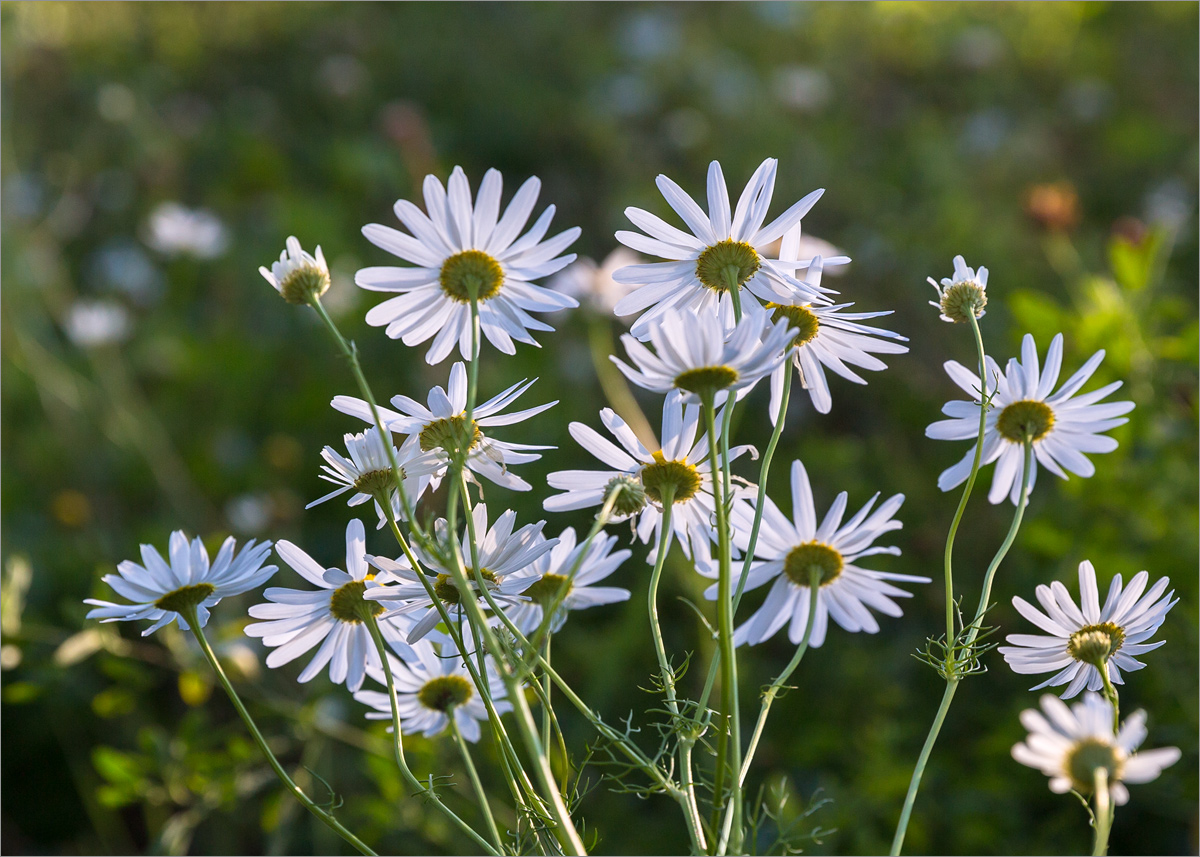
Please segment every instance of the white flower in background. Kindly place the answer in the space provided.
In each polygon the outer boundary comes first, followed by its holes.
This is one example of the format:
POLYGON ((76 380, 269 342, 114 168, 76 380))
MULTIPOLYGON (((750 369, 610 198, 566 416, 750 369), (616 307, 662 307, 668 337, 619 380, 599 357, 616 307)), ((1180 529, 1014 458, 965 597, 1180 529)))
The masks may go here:
POLYGON ((126 560, 118 565, 118 575, 107 574, 101 579, 120 595, 134 603, 120 604, 88 598, 84 603, 97 607, 87 613, 87 618, 106 622, 148 619, 154 623, 141 634, 147 636, 175 619, 185 631, 190 627, 179 611, 195 607, 200 628, 207 624, 209 609, 223 598, 241 594, 262 585, 278 569, 275 565, 262 565, 270 552, 271 542, 249 541, 235 558, 235 538, 227 538, 211 564, 205 546, 198 537, 189 543, 184 531, 174 531, 169 538, 168 563, 152 545, 141 544, 142 565, 126 560))
MULTIPOLYGON (((865 320, 890 315, 891 311, 864 313, 842 312, 854 304, 823 305, 798 297, 794 299, 782 299, 767 304, 774 320, 786 319, 793 329, 791 357, 772 372, 770 415, 773 423, 778 420, 786 374, 793 365, 799 373, 802 387, 808 391, 814 407, 819 413, 829 413, 832 405, 831 393, 825 373, 825 367, 842 377, 860 385, 868 382, 849 367, 878 371, 888 368, 875 354, 896 354, 908 352, 907 346, 874 338, 879 337, 906 342, 906 338, 893 332, 859 323, 865 320)), ((780 250, 781 258, 798 258, 801 238, 799 226, 784 235, 780 250)), ((823 258, 815 257, 808 270, 807 281, 812 285, 819 285, 824 267, 823 258)))
POLYGON ((1040 585, 1034 590, 1045 614, 1018 596, 1013 598, 1013 605, 1024 617, 1049 635, 1012 634, 1006 638, 1011 645, 998 649, 1009 665, 1018 674, 1056 673, 1030 690, 1067 685, 1062 698, 1071 698, 1083 690, 1097 691, 1104 687, 1100 669, 1106 669, 1112 683, 1123 684, 1121 669, 1131 673, 1145 666, 1134 657, 1158 648, 1165 641, 1148 642, 1164 622, 1166 613, 1178 602, 1172 599, 1174 591, 1165 594, 1170 578, 1161 578, 1146 592, 1149 574, 1141 570, 1124 589, 1119 573, 1112 581, 1103 609, 1100 605, 1096 574, 1091 562, 1085 561, 1079 564, 1080 605, 1076 606, 1065 586, 1056 580, 1050 586, 1040 585))
POLYGON ((329 666, 329 677, 336 685, 344 682, 351 691, 360 689, 368 665, 382 666, 365 620, 376 616, 384 640, 401 640, 401 627, 381 618, 382 606, 364 600, 363 595, 370 573, 365 557, 365 535, 362 523, 354 518, 346 527, 346 569, 324 569, 307 554, 289 541, 279 541, 276 546, 277 554, 302 577, 320 588, 316 590, 300 590, 276 587, 269 588, 263 593, 270 602, 249 607, 249 616, 263 621, 246 625, 246 635, 262 638, 263 645, 274 649, 265 660, 269 668, 281 667, 321 644, 315 655, 298 677, 299 682, 308 682, 329 666))
POLYGON ((1064 794, 1072 790, 1088 795, 1095 788, 1095 771, 1104 768, 1113 804, 1124 805, 1130 797, 1123 783, 1144 783, 1156 779, 1163 770, 1178 761, 1182 753, 1175 747, 1165 747, 1138 753, 1134 752, 1147 736, 1145 712, 1139 710, 1125 720, 1119 731, 1114 734, 1112 704, 1097 694, 1089 692, 1080 701, 1069 707, 1057 697, 1046 693, 1039 699, 1043 714, 1034 709, 1024 710, 1020 716, 1021 723, 1030 732, 1025 741, 1012 747, 1012 756, 1019 763, 1037 769, 1050 778, 1049 787, 1053 793, 1064 794))
MULTIPOLYGON (((347 504, 352 507, 374 499, 380 527, 384 526, 388 519, 377 498, 380 494, 388 496, 393 517, 402 515, 404 505, 398 496, 390 459, 380 433, 373 427, 359 434, 350 433, 343 435, 349 458, 343 456, 329 446, 324 447, 321 454, 325 461, 319 477, 340 487, 308 504, 306 510, 349 491, 354 491, 347 504)), ((445 470, 445 455, 437 450, 422 452, 419 446, 411 446, 405 451, 392 449, 400 469, 409 507, 413 507, 430 483, 432 476, 445 470)))
POLYGON ((618 247, 606 256, 602 263, 598 264, 590 258, 581 257, 547 281, 547 287, 576 299, 583 307, 603 316, 611 315, 617 303, 632 291, 633 287, 624 283, 619 283, 612 277, 617 269, 640 263, 642 257, 623 247, 618 247))
MULTIPOLYGON (((765 498, 763 520, 754 555, 761 560, 752 564, 745 586, 746 592, 774 580, 762 606, 734 633, 735 644, 764 642, 790 621, 789 638, 796 645, 802 640, 809 614, 811 572, 819 571, 819 590, 810 644, 818 648, 825 640, 829 617, 847 631, 876 633, 880 628, 870 609, 898 618, 903 613, 893 599, 912 595, 887 581, 928 583, 930 578, 869 570, 855 564, 863 558, 878 554, 900 555, 899 547, 872 547, 873 542, 885 533, 903 527, 893 516, 904 502, 904 495, 893 495, 872 512, 879 493, 843 524, 848 494, 841 491, 818 526, 810 483, 804 465, 798 460, 792 464, 791 479, 793 518, 789 521, 769 498, 765 498)), ((742 551, 748 547, 754 512, 752 503, 736 503, 732 515, 734 542, 742 551)), ((718 589, 715 585, 706 590, 706 597, 715 601, 718 589)), ((716 577, 716 568, 698 568, 705 576, 716 577)))
POLYGON ((618 538, 599 532, 585 552, 583 544, 578 545, 574 528, 567 528, 560 535, 554 548, 516 574, 516 578, 530 577, 533 583, 521 593, 527 598, 506 611, 511 621, 526 635, 533 633, 543 622, 545 608, 562 594, 562 602, 550 625, 550 631, 556 633, 565 622, 569 611, 625 601, 630 598, 631 592, 624 588, 594 585, 612 574, 632 554, 628 549, 612 552, 618 538), (577 562, 578 570, 571 576, 577 562))
POLYGON ((356 284, 368 290, 403 293, 372 308, 365 318, 372 326, 385 326, 387 335, 412 347, 433 337, 426 359, 432 365, 446 358, 457 342, 463 358, 470 361, 472 332, 469 301, 477 299, 482 335, 504 354, 515 354, 514 341, 538 345, 528 331, 554 329, 530 316, 527 311, 551 312, 577 306, 575 299, 533 284, 533 280, 553 274, 574 260, 574 254, 558 255, 579 237, 578 226, 543 241, 556 207, 549 206, 525 235, 518 238, 534 207, 540 187, 538 178, 527 179, 500 218, 501 174, 493 169, 486 172, 473 206, 467 178, 460 167, 455 167, 446 189, 434 175, 426 176, 423 187, 427 214, 410 201, 398 200, 394 212, 412 235, 376 223, 365 226, 362 233, 372 243, 417 267, 369 267, 356 272, 356 284))
MULTIPOLYGON (((379 407, 380 418, 391 431, 408 436, 399 449, 404 456, 440 450, 450 457, 463 443, 469 443, 466 469, 510 490, 526 491, 532 489, 528 483, 508 470, 510 465, 527 463, 541 458, 538 452, 555 447, 510 443, 492 439, 483 432, 483 428, 510 425, 527 420, 557 404, 557 400, 521 411, 501 413, 538 379, 522 381, 476 407, 472 415, 473 426, 466 426, 467 376, 465 364, 458 362, 452 367, 447 388, 435 387, 428 394, 426 407, 406 396, 397 395, 390 400, 397 411, 379 407)), ((368 404, 363 400, 347 396, 336 396, 331 403, 335 409, 374 424, 374 418, 368 404)), ((433 475, 431 486, 436 489, 449 464, 433 475)))
POLYGON ((65 332, 72 343, 81 348, 96 347, 123 342, 129 337, 132 327, 132 322, 128 312, 121 304, 108 300, 78 300, 73 303, 68 311, 64 325, 65 332))
MULTIPOLYGON (((763 226, 774 190, 778 161, 768 158, 755 171, 731 215, 727 186, 719 162, 711 162, 708 175, 708 215, 673 181, 662 174, 655 180, 663 196, 688 227, 690 234, 670 225, 653 214, 634 207, 626 208, 626 216, 647 234, 625 231, 616 232, 617 239, 634 250, 669 261, 626 267, 614 273, 615 281, 641 287, 620 301, 614 309, 619 317, 646 311, 632 326, 632 334, 643 340, 649 333, 649 324, 670 307, 697 315, 716 314, 726 330, 735 324, 731 289, 738 289, 744 314, 762 314, 760 301, 772 301, 799 292, 817 301, 827 289, 813 290, 795 278, 796 270, 809 267, 807 261, 769 259, 762 252, 800 221, 822 195, 823 189, 810 193, 769 224, 763 226)), ((825 260, 827 266, 849 262, 844 256, 825 260)))
POLYGON ((793 338, 786 321, 773 322, 761 316, 745 316, 727 335, 715 314, 684 314, 670 309, 661 314, 650 324, 649 341, 655 347, 653 352, 631 335, 625 334, 621 339, 636 369, 614 356, 609 357, 631 381, 643 388, 662 393, 680 389, 685 403, 700 404, 705 394, 714 394, 717 404, 724 402, 731 391, 739 400, 786 358, 787 344, 793 338))
POLYGON ((331 282, 329 269, 320 246, 315 249, 315 256, 303 250, 298 240, 292 235, 286 241, 286 248, 281 254, 279 261, 273 263, 270 270, 260 265, 259 272, 286 301, 295 304, 307 304, 323 295, 329 289, 331 282))
POLYGON ((976 271, 967 266, 963 257, 960 255, 953 258, 954 270, 953 277, 941 279, 941 286, 931 277, 927 279, 938 294, 938 301, 929 301, 930 305, 940 309, 940 319, 947 322, 959 323, 968 321, 972 313, 977 319, 984 317, 987 300, 986 289, 989 269, 981 267, 976 271))
MULTIPOLYGON (((1094 474, 1094 466, 1083 453, 1104 453, 1117 449, 1118 441, 1100 434, 1129 421, 1121 416, 1134 408, 1133 401, 1099 403, 1123 384, 1119 381, 1082 395, 1075 395, 1093 374, 1106 353, 1100 349, 1051 396, 1060 373, 1063 345, 1062 333, 1055 336, 1047 353, 1045 369, 1040 371, 1037 350, 1032 335, 1024 335, 1021 360, 1011 359, 1004 373, 990 356, 985 361, 991 407, 987 415, 981 466, 997 462, 989 497, 991 503, 999 503, 1007 493, 1014 504, 1018 503, 1023 473, 1023 442, 1031 439, 1036 457, 1029 478, 1029 491, 1035 485, 1038 463, 1061 478, 1068 479, 1066 470, 1086 478, 1094 474)), ((978 434, 980 381, 975 373, 953 360, 944 365, 952 380, 976 400, 948 402, 941 410, 952 419, 935 422, 926 428, 926 437, 948 440, 974 440, 978 434)), ((940 474, 938 487, 945 492, 964 482, 970 473, 974 454, 973 445, 959 462, 940 474)))
MULTIPOLYGON (((535 580, 531 577, 520 577, 517 573, 554 548, 558 540, 546 540, 542 534, 545 521, 524 526, 514 531, 516 512, 506 509, 489 530, 486 504, 480 503, 471 510, 478 544, 479 566, 489 592, 500 607, 510 607, 522 600, 520 596, 535 580)), ((419 577, 406 560, 369 556, 368 561, 381 571, 367 588, 365 597, 382 610, 382 602, 389 602, 387 617, 404 616, 413 619, 407 638, 409 644, 421 639, 440 623, 440 615, 419 577)), ((449 569, 443 567, 439 559, 418 549, 416 553, 424 566, 436 572, 436 577, 426 576, 435 593, 452 617, 462 615, 461 594, 449 569)), ((460 553, 473 593, 475 589, 472 561, 470 531, 464 528, 460 553)), ((443 544, 449 538, 444 520, 438 520, 436 530, 439 539, 443 544)), ((477 597, 482 608, 488 607, 481 592, 477 597)))
POLYGON ((204 209, 190 209, 176 202, 164 202, 155 208, 148 219, 146 227, 146 243, 153 249, 168 256, 189 255, 202 260, 212 259, 223 255, 229 244, 228 232, 221 220, 211 211, 204 209))
MULTIPOLYGON (((419 733, 432 738, 447 729, 451 715, 464 738, 474 744, 482 733, 478 722, 488 719, 487 707, 478 693, 457 649, 451 641, 442 642, 439 649, 426 639, 409 646, 403 643, 392 643, 393 648, 402 654, 402 659, 388 653, 402 730, 406 734, 419 733)), ((355 699, 373 708, 365 718, 376 720, 392 720, 391 704, 386 691, 361 690, 354 694, 355 699)), ((506 689, 490 655, 485 657, 489 691, 498 715, 511 711, 511 703, 505 700, 506 689)), ((371 667, 371 677, 386 687, 386 679, 381 668, 371 667)))
MULTIPOLYGON (((673 495, 671 528, 686 556, 693 548, 705 553, 713 536, 712 468, 708 456, 707 433, 698 435, 700 416, 700 406, 684 404, 680 390, 668 393, 663 407, 662 448, 652 454, 637 438, 623 420, 607 407, 599 412, 603 425, 620 442, 620 448, 583 423, 572 422, 569 431, 578 443, 612 469, 599 471, 571 470, 549 473, 548 484, 565 492, 545 499, 543 506, 547 511, 558 512, 602 505, 615 483, 625 486, 613 508, 614 520, 638 516, 636 536, 648 543, 661 529, 663 492, 670 488, 673 495)), ((747 445, 730 449, 731 460, 752 449, 747 445)), ((719 433, 723 418, 718 412, 716 422, 719 433)), ((649 561, 654 562, 656 548, 650 552, 649 561)))

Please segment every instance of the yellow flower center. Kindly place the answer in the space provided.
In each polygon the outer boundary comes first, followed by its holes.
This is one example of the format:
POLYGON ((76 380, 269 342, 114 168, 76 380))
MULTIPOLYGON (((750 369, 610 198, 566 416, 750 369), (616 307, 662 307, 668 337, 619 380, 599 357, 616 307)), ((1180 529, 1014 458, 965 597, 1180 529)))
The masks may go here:
POLYGON ((817 336, 820 324, 817 316, 807 306, 791 305, 781 305, 771 302, 767 302, 766 307, 773 310, 772 320, 776 322, 782 319, 787 319, 791 328, 795 329, 796 333, 791 344, 798 347, 810 342, 817 336))
POLYGON ((698 256, 696 268, 696 276, 705 287, 720 292, 740 289, 743 285, 757 273, 761 266, 761 260, 757 252, 750 244, 726 239, 708 247, 698 256))
POLYGON ((797 546, 789 551, 784 560, 784 572, 792 582, 802 586, 809 586, 811 582, 811 572, 815 569, 820 573, 819 586, 826 586, 841 574, 844 564, 843 556, 837 550, 822 542, 812 541, 797 546))
POLYGON ((476 422, 472 420, 468 428, 465 413, 453 417, 435 420, 425 425, 418 435, 420 448, 426 452, 440 448, 452 455, 460 450, 473 448, 479 444, 483 435, 476 422))
POLYGON ((1004 438, 1016 443, 1039 440, 1051 430, 1055 423, 1055 416, 1053 410, 1043 402, 1032 400, 1020 400, 1010 404, 1003 409, 997 421, 997 429, 1004 438))
POLYGON ((417 693, 418 701, 426 708, 446 713, 470 700, 474 692, 471 682, 461 675, 447 675, 434 678, 426 682, 417 693))
POLYGON ((377 602, 364 599, 365 581, 359 580, 353 580, 337 588, 331 596, 330 607, 330 613, 338 620, 346 623, 357 624, 361 623, 367 619, 384 612, 384 607, 377 602))
POLYGON ((640 474, 646 495, 660 505, 669 487, 674 503, 684 502, 694 497, 701 485, 701 477, 695 466, 682 459, 669 461, 665 459, 664 454, 660 451, 653 454, 654 463, 645 465, 640 474))
POLYGON ((498 293, 504 281, 504 272, 498 261, 488 254, 481 251, 472 249, 460 252, 449 257, 443 262, 439 276, 439 282, 444 293, 453 300, 460 303, 469 303, 473 298, 480 302, 486 301, 498 293))

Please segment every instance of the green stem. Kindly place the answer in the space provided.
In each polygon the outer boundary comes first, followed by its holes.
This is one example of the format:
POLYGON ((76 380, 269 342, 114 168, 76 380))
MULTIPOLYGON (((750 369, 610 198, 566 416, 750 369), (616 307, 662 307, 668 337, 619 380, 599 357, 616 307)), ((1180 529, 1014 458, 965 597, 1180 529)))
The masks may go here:
POLYGON ((957 678, 947 680, 945 691, 913 772, 908 791, 891 847, 890 856, 895 857, 900 854, 909 821, 923 774, 959 683, 957 678))
POLYGON ((1119 696, 1117 691, 1110 678, 1107 660, 1096 668, 1100 673, 1103 683, 1104 694, 1113 707, 1113 727, 1114 733, 1118 732, 1120 723, 1119 708, 1119 696))
POLYGON ((199 623, 196 608, 192 607, 184 610, 183 615, 193 632, 201 649, 259 748, 276 774, 291 794, 314 815, 364 855, 375 855, 376 853, 326 811, 315 803, 297 786, 278 761, 233 687, 209 643, 199 623))
POLYGON ((463 762, 477 799, 495 849, 494 853, 503 853, 504 846, 502 837, 498 829, 486 794, 471 755, 469 748, 458 727, 453 711, 447 712, 451 734, 460 752, 463 762))
POLYGON ((1108 770, 1103 767, 1099 767, 1094 770, 1095 828, 1094 844, 1092 851, 1093 857, 1102 857, 1107 854, 1109 836, 1115 813, 1115 809, 1112 805, 1108 781, 1108 770))

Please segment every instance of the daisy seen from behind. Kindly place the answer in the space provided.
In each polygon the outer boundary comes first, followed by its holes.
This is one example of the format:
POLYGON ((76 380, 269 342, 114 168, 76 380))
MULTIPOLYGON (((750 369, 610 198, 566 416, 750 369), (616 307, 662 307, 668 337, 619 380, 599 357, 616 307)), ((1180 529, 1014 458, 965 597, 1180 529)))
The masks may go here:
POLYGON ((289 236, 285 243, 285 249, 281 254, 279 261, 273 263, 270 270, 260 265, 259 272, 286 301, 295 304, 308 304, 320 298, 330 287, 331 281, 329 269, 319 245, 313 255, 303 250, 297 238, 289 236))
POLYGON ((968 321, 973 314, 976 319, 982 318, 986 313, 984 308, 987 302, 986 288, 988 279, 988 269, 982 266, 975 270, 966 265, 964 257, 960 255, 953 258, 954 272, 951 278, 942 278, 940 286, 932 277, 926 279, 934 287, 938 297, 938 301, 929 301, 930 305, 939 309, 941 320, 952 323, 960 323, 968 321))
MULTIPOLYGON (((1106 353, 1101 349, 1053 393, 1062 365, 1063 337, 1060 332, 1051 343, 1044 368, 1039 368, 1037 349, 1032 335, 1024 335, 1020 359, 1012 358, 1004 372, 990 356, 985 359, 990 409, 986 416, 981 465, 997 463, 988 501, 999 504, 1007 495, 1015 505, 1019 502, 1024 468, 1024 442, 1031 441, 1034 455, 1027 485, 1030 493, 1035 485, 1038 464, 1065 480, 1068 471, 1084 478, 1094 474, 1094 466, 1084 453, 1112 452, 1119 443, 1102 433, 1129 421, 1123 416, 1134 408, 1133 401, 1101 402, 1123 384, 1119 380, 1087 393, 1076 395, 1097 369, 1106 353)), ((978 433, 981 381, 975 373, 953 360, 944 365, 953 382, 976 399, 951 401, 941 409, 950 419, 935 422, 926 428, 926 437, 943 440, 974 440, 978 433)), ((967 480, 975 454, 973 445, 959 462, 939 475, 938 487, 945 492, 967 480)))
POLYGON ((474 202, 464 170, 455 166, 446 187, 433 175, 426 176, 423 187, 426 212, 407 200, 398 200, 393 209, 409 233, 378 224, 363 226, 363 234, 370 242, 410 263, 413 267, 367 267, 356 272, 355 283, 366 290, 401 293, 367 311, 367 324, 384 327, 388 336, 412 347, 433 338, 425 359, 432 365, 442 361, 457 343, 463 359, 473 360, 471 302, 477 305, 481 333, 496 349, 506 354, 515 354, 514 341, 537 345, 529 331, 550 331, 554 328, 529 316, 529 312, 552 312, 577 306, 575 299, 532 283, 558 271, 574 260, 574 254, 560 255, 580 235, 578 226, 544 240, 556 207, 550 204, 525 234, 521 235, 537 200, 541 182, 534 176, 521 185, 501 217, 502 174, 492 168, 485 174, 474 202))
POLYGON ((1136 657, 1159 647, 1166 641, 1150 642, 1178 599, 1172 600, 1175 591, 1167 592, 1169 578, 1161 578, 1147 590, 1149 574, 1141 570, 1124 588, 1121 575, 1114 576, 1104 605, 1101 609, 1095 570, 1091 562, 1085 560, 1079 564, 1080 601, 1078 607, 1062 582, 1054 581, 1050 586, 1040 585, 1034 590, 1045 613, 1020 597, 1013 597, 1013 605, 1022 616, 1047 634, 1043 635, 1015 634, 1007 636, 1008 645, 999 649, 1009 666, 1019 674, 1055 673, 1052 677, 1030 689, 1066 686, 1061 697, 1071 698, 1083 690, 1100 691, 1105 687, 1105 675, 1114 684, 1123 684, 1121 670, 1132 672, 1145 667, 1136 657))

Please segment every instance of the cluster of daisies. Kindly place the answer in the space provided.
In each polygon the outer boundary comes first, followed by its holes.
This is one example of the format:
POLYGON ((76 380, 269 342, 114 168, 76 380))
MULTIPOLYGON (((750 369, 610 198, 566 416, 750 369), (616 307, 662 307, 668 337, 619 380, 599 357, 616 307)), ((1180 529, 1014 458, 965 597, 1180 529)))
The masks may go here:
MULTIPOLYGON (((605 434, 584 423, 571 423, 570 434, 602 467, 552 472, 544 510, 557 512, 609 506, 611 521, 630 521, 637 540, 680 548, 703 576, 716 577, 714 483, 727 463, 756 451, 719 438, 725 460, 712 460, 703 415, 712 408, 718 434, 728 411, 766 380, 771 421, 779 424, 793 378, 822 415, 832 409, 831 375, 865 385, 861 372, 887 369, 881 357, 905 353, 904 336, 867 323, 889 313, 855 311, 821 280, 850 260, 834 253, 808 253, 801 222, 823 193, 815 190, 771 218, 778 162, 765 159, 733 204, 720 164, 712 162, 700 203, 665 175, 656 185, 683 228, 637 207, 624 212, 638 231, 618 231, 627 265, 570 269, 577 227, 549 236, 553 204, 530 224, 541 186, 535 177, 523 182, 502 212, 502 177, 489 169, 474 195, 464 171, 456 167, 445 185, 431 175, 423 182, 423 207, 403 199, 394 208, 403 230, 374 223, 362 229, 367 240, 406 264, 363 268, 354 278, 360 288, 392 295, 368 311, 366 321, 412 347, 429 342, 425 361, 438 365, 457 347, 462 359, 421 401, 397 394, 386 408, 343 394, 332 407, 366 424, 344 438, 345 453, 326 446, 321 476, 335 487, 312 505, 345 495, 351 507, 372 503, 379 528, 400 528, 448 477, 525 492, 532 488, 517 471, 550 447, 501 440, 495 431, 530 420, 557 403, 514 409, 533 381, 521 381, 480 404, 472 403, 472 367, 485 343, 505 355, 552 327, 531 315, 578 307, 576 297, 604 287, 587 301, 631 322, 616 367, 636 386, 663 396, 660 440, 640 437, 610 408, 598 412, 605 434)), ((368 553, 363 522, 348 523, 344 567, 325 567, 296 545, 280 540, 274 551, 309 587, 266 589, 245 631, 271 649, 266 664, 276 668, 314 651, 298 678, 303 682, 325 672, 373 710, 367 717, 391 716, 387 693, 362 688, 367 677, 381 684, 384 666, 368 629, 377 624, 386 644, 403 727, 431 736, 453 726, 471 741, 480 735, 479 721, 508 709, 491 651, 481 656, 466 619, 471 598, 489 619, 528 634, 559 631, 569 611, 627 600, 630 590, 601 584, 631 555, 609 534, 582 541, 570 527, 549 539, 543 522, 521 526, 510 509, 493 517, 481 502, 471 514, 473 539, 438 519, 432 528, 437 548, 386 556, 368 553), (470 555, 485 589, 460 592, 447 559, 470 555)), ((820 515, 807 471, 799 459, 790 465, 791 516, 744 480, 731 486, 730 541, 744 557, 737 592, 768 589, 735 632, 734 643, 758 645, 786 629, 790 642, 822 646, 831 621, 846 632, 877 633, 880 615, 898 618, 905 585, 930 579, 869 568, 900 549, 877 542, 898 528, 903 495, 870 498, 848 518, 849 496, 842 491, 820 515)), ((1089 692, 1073 711, 1051 696, 1023 719, 1033 734, 1013 755, 1049 773, 1055 790, 1085 789, 1084 763, 1106 766, 1112 783, 1145 781, 1179 754, 1132 752, 1146 734, 1140 712, 1114 733, 1109 700, 1096 695, 1136 669, 1172 602, 1165 578, 1150 586, 1145 571, 1124 587, 1118 576, 1102 610, 1091 564, 1080 566, 1081 608, 1058 582, 1036 592, 1045 613, 1018 598, 1013 604, 1048 636, 1013 634, 1001 653, 1018 673, 1055 673, 1043 686, 1067 685, 1064 697, 1089 692)), ((1092 475, 1091 455, 1117 447, 1106 431, 1126 421, 1132 402, 1105 402, 1120 382, 1082 393, 1104 356, 1100 351, 1059 386, 1064 340, 1054 338, 1042 364, 1031 335, 1004 368, 988 357, 982 377, 954 361, 945 370, 969 398, 948 403, 926 434, 940 440, 976 440, 981 406, 986 408, 981 464, 996 466, 988 499, 1024 503, 1040 465, 1061 478, 1092 475)), ((271 543, 250 544, 235 558, 231 539, 211 565, 202 543, 174 533, 167 562, 150 546, 105 579, 129 604, 98 603, 90 615, 105 621, 151 619, 149 633, 175 618, 205 623, 211 605, 260 586, 277 568, 266 563, 271 543)), ((263 276, 290 302, 316 305, 331 282, 324 257, 289 238, 285 253, 263 276)), ((942 317, 951 323, 983 316, 988 273, 955 258, 953 276, 934 284, 942 317)), ((972 471, 974 446, 937 480, 943 491, 961 484, 972 471)))

